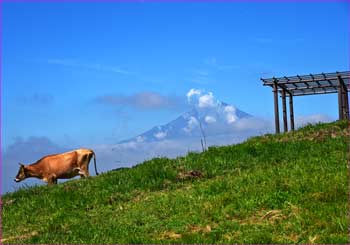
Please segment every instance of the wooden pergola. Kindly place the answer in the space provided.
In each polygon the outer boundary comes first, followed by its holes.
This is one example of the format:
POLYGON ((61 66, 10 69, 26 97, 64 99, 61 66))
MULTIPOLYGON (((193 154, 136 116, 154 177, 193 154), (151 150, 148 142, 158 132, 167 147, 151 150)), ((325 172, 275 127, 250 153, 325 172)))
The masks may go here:
POLYGON ((289 97, 290 117, 290 124, 291 130, 294 130, 294 121, 293 98, 295 96, 313 95, 333 93, 338 93, 338 100, 339 120, 345 119, 349 120, 349 110, 348 93, 350 89, 350 71, 343 72, 325 73, 317 74, 313 74, 298 76, 300 75, 276 78, 275 77, 266 79, 261 78, 263 85, 272 87, 274 96, 274 101, 275 123, 276 133, 280 133, 279 114, 278 95, 279 93, 282 99, 284 133, 288 131, 286 97, 289 97))

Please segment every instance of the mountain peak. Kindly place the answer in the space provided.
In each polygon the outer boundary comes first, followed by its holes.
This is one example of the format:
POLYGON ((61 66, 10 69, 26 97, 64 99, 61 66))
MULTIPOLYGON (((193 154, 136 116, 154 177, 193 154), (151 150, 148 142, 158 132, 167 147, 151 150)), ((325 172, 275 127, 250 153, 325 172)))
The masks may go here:
POLYGON ((213 102, 210 98, 204 97, 204 99, 190 110, 184 113, 174 120, 164 125, 156 126, 149 130, 131 139, 119 142, 119 143, 138 142, 150 142, 175 139, 193 137, 199 137, 201 134, 200 129, 201 125, 207 136, 218 134, 231 131, 237 121, 243 118, 250 117, 249 114, 240 110, 235 106, 222 102, 217 101, 213 102))

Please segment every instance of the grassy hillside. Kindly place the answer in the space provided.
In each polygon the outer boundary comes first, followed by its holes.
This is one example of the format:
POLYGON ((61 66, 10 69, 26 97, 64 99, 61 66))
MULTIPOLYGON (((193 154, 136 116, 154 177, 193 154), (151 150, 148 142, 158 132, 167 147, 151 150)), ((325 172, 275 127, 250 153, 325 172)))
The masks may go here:
POLYGON ((133 168, 105 173, 97 177, 73 180, 53 187, 42 186, 20 190, 2 197, 2 243, 9 243, 349 243, 347 211, 348 185, 347 168, 347 152, 349 133, 346 122, 308 126, 296 132, 278 135, 268 135, 252 138, 242 144, 220 147, 213 147, 204 153, 190 153, 186 156, 175 159, 158 158, 143 163, 133 168))

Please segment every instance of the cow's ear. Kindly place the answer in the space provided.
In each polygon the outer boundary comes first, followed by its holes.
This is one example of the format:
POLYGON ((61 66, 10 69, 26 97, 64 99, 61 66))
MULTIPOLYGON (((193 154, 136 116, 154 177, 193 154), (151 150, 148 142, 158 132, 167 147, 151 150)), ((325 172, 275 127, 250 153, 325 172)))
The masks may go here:
POLYGON ((20 163, 17 163, 22 167, 24 167, 24 164, 20 163))

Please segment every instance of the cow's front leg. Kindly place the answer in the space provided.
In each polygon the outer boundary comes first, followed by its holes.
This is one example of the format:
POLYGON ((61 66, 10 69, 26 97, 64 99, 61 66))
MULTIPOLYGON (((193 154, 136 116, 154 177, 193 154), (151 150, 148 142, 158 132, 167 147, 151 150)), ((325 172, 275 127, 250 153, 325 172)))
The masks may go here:
POLYGON ((52 177, 49 177, 47 182, 49 186, 50 185, 57 184, 57 178, 54 176, 50 176, 52 177))

